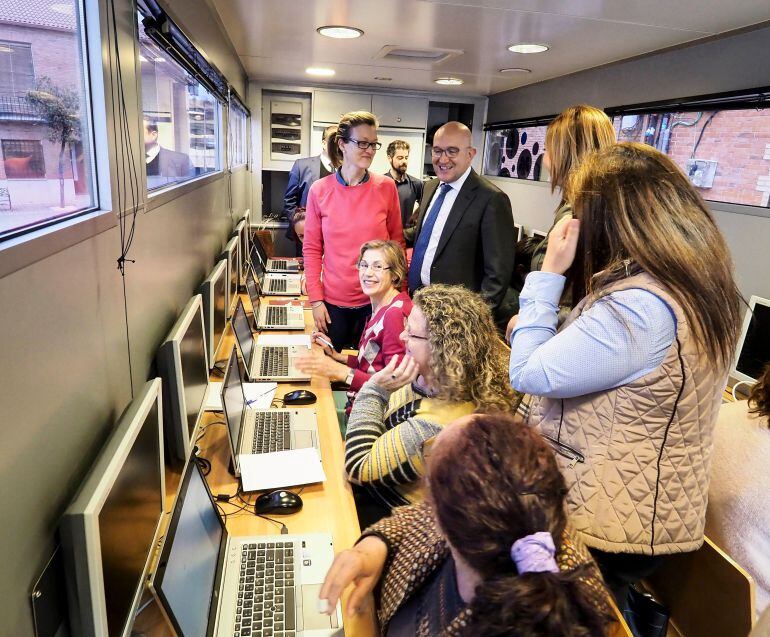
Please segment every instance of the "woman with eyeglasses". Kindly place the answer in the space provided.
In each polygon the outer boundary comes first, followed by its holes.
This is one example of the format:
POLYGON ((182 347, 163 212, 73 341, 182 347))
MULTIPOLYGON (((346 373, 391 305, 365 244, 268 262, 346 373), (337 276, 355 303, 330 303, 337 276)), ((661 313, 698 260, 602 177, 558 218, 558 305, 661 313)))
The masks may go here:
POLYGON ((377 120, 373 114, 363 111, 345 113, 336 130, 327 137, 327 153, 336 169, 335 173, 314 182, 308 194, 303 248, 308 296, 311 303, 316 329, 328 336, 336 351, 357 345, 371 310, 369 300, 359 285, 357 265, 361 243, 373 240, 392 240, 404 247, 400 205, 395 184, 389 177, 368 172, 374 156, 381 145, 377 140, 377 120))
POLYGON ((399 361, 394 357, 362 386, 353 404, 347 427, 345 449, 345 468, 350 481, 361 488, 354 489, 360 519, 364 525, 383 517, 394 507, 419 501, 422 497, 420 478, 423 473, 423 444, 438 434, 445 425, 460 417, 476 412, 493 411, 516 411, 517 397, 506 381, 507 348, 498 337, 489 306, 480 296, 463 287, 437 284, 419 290, 413 297, 414 305, 401 336, 406 348, 405 356, 399 361))
POLYGON ((374 240, 361 245, 357 264, 360 287, 370 300, 371 316, 367 322, 358 345, 358 354, 349 356, 335 351, 323 333, 317 332, 313 333, 313 340, 322 347, 323 353, 313 350, 296 361, 296 365, 302 372, 324 376, 335 382, 344 382, 349 386, 348 397, 348 413, 356 394, 363 384, 376 372, 380 370, 393 358, 399 359, 404 353, 405 347, 400 337, 407 318, 412 309, 412 302, 407 293, 400 290, 407 272, 404 250, 394 241, 374 240))
POLYGON ((345 588, 352 587, 346 608, 352 615, 365 609, 368 596, 374 592, 381 636, 388 637, 597 637, 606 634, 611 618, 608 594, 590 554, 572 533, 564 505, 566 486, 550 448, 536 432, 508 414, 466 416, 452 423, 438 435, 427 456, 426 502, 396 509, 389 517, 366 529, 354 547, 337 555, 319 592, 319 610, 332 614, 345 588))

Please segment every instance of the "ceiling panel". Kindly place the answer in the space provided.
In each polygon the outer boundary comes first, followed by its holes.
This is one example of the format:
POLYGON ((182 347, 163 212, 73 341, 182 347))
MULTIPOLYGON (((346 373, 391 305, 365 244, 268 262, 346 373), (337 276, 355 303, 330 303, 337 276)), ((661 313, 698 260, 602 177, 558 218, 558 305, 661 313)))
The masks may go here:
POLYGON ((264 81, 380 86, 451 93, 486 95, 691 41, 770 18, 768 1, 742 0, 740 8, 710 0, 644 0, 574 0, 568 3, 549 0, 264 0, 215 0, 215 5, 249 76, 264 81), (382 60, 376 56, 385 45, 421 48, 461 49, 465 53, 438 64, 382 60), (364 29, 364 37, 352 40, 335 40, 319 36, 314 29, 325 24, 344 24, 364 29), (547 53, 533 55, 509 53, 506 46, 517 41, 544 42, 552 47, 547 53), (337 74, 325 81, 304 74, 307 66, 330 66, 337 74), (440 87, 432 81, 443 74, 461 77, 466 83, 459 87, 440 87), (501 74, 498 69, 520 65, 532 70, 531 74, 501 74), (392 77, 388 83, 374 77, 392 77))

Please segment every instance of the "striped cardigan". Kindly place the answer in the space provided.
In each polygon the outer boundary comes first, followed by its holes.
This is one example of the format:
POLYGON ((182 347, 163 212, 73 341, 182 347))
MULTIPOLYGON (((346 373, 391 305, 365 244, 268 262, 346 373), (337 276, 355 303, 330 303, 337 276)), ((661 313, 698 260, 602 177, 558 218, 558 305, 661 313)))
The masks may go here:
POLYGON ((353 483, 366 486, 375 497, 391 508, 420 501, 422 497, 420 479, 424 472, 422 453, 424 443, 438 434, 444 426, 463 416, 473 413, 476 407, 470 402, 455 403, 425 396, 409 385, 392 394, 370 381, 363 385, 354 402, 347 428, 345 448, 345 467, 349 480, 353 483))

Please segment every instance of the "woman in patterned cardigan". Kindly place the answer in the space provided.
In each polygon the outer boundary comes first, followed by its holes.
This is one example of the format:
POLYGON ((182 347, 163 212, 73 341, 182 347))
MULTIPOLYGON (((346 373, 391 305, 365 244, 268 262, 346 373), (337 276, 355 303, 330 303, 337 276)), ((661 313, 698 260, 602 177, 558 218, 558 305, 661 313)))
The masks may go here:
POLYGON ((338 555, 329 571, 319 596, 321 609, 331 613, 345 588, 352 583, 354 587, 347 604, 351 613, 359 612, 368 594, 377 588, 381 634, 388 637, 479 636, 544 636, 585 637, 605 634, 610 618, 607 593, 597 569, 584 547, 575 540, 568 528, 564 505, 565 485, 550 449, 537 433, 508 415, 475 415, 462 418, 443 430, 427 455, 428 498, 425 503, 396 509, 392 515, 366 530, 356 546, 338 555))

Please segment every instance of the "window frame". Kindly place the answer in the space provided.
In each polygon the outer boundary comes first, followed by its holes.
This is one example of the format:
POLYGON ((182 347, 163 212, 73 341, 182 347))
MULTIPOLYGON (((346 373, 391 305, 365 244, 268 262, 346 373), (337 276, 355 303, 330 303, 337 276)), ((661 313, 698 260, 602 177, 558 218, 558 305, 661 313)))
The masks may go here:
POLYGON ((227 121, 228 137, 228 155, 227 160, 228 168, 231 172, 239 170, 248 165, 249 161, 249 130, 250 114, 247 108, 241 104, 239 99, 231 97, 228 106, 228 117, 227 121), (230 134, 232 129, 233 113, 239 113, 243 115, 242 148, 242 160, 238 163, 232 162, 231 151, 234 147, 231 143, 232 139, 230 134))
POLYGON ((486 171, 487 169, 487 160, 490 141, 490 133, 501 130, 507 130, 513 128, 528 128, 546 126, 557 117, 557 114, 527 118, 523 118, 492 123, 488 123, 483 126, 484 135, 484 139, 481 170, 481 174, 486 178, 490 179, 511 180, 515 183, 526 183, 534 185, 547 186, 550 188, 550 178, 546 180, 523 179, 512 175, 507 177, 499 175, 488 175, 486 171))
MULTIPOLYGON (((94 80, 94 59, 98 59, 103 72, 101 39, 105 37, 102 0, 72 0, 75 7, 78 44, 83 67, 80 73, 83 83, 83 130, 88 130, 88 135, 81 138, 84 148, 88 152, 91 163, 89 176, 92 206, 8 231, 0 237, 0 278, 37 260, 33 255, 38 252, 32 251, 28 257, 19 258, 19 247, 32 242, 51 241, 51 236, 60 228, 66 231, 64 241, 67 247, 117 225, 117 219, 107 220, 112 211, 102 199, 105 185, 109 185, 110 171, 99 170, 98 166, 109 166, 106 148, 100 148, 102 140, 107 138, 107 128, 104 121, 94 117, 94 110, 105 113, 106 94, 104 81, 94 80), (72 230, 80 221, 84 222, 80 231, 72 230)), ((43 250, 46 256, 62 249, 58 241, 52 241, 50 252, 43 250)), ((37 77, 32 56, 33 74, 37 77)))
MULTIPOLYGON (((13 46, 21 46, 25 47, 29 50, 30 58, 30 65, 32 69, 32 86, 34 86, 37 75, 35 67, 34 58, 32 51, 32 42, 25 42, 14 40, 0 39, 0 46, 8 45, 13 46)), ((13 93, 18 92, 14 90, 13 93)))

